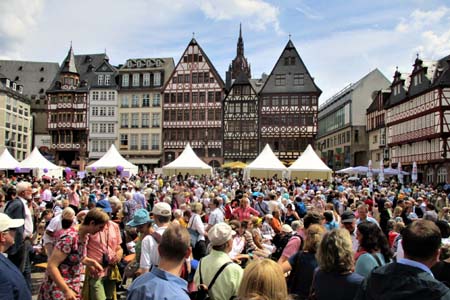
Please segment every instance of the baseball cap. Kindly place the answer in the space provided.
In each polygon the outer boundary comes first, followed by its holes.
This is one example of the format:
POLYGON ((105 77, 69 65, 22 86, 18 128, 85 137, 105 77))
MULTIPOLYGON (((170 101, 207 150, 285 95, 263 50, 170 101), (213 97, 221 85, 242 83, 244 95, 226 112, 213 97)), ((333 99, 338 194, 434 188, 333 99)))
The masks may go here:
POLYGON ((154 205, 152 212, 154 215, 165 216, 171 216, 172 214, 171 208, 169 204, 164 202, 160 202, 154 205))
POLYGON ((215 225, 208 231, 208 237, 212 246, 217 246, 225 244, 228 241, 232 238, 232 236, 236 234, 228 224, 222 222, 215 225))
POLYGON ((151 220, 149 217, 149 213, 144 209, 138 209, 135 213, 132 220, 126 224, 129 226, 134 227, 145 224, 151 222, 151 220))
POLYGON ((349 211, 345 211, 341 216, 341 223, 352 223, 355 218, 356 218, 353 212, 349 211))
POLYGON ((6 231, 7 230, 11 228, 17 228, 23 225, 24 225, 24 219, 11 219, 7 214, 1 213, 0 214, 0 232, 6 231))

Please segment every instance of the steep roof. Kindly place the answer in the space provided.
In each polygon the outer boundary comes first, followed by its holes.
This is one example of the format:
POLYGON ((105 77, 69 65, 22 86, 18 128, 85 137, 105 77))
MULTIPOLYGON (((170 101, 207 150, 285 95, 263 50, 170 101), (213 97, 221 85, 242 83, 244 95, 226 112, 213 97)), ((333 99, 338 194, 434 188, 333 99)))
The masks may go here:
POLYGON ((59 64, 55 62, 38 62, 30 61, 8 60, 0 60, 0 73, 2 73, 4 77, 8 78, 23 86, 23 95, 31 98, 31 96, 45 95, 45 91, 49 88, 55 77, 59 69, 59 64))
POLYGON ((68 54, 62 64, 60 71, 60 73, 69 73, 78 74, 78 70, 77 70, 75 61, 74 52, 71 44, 68 54))
POLYGON ((311 93, 317 93, 320 95, 322 92, 318 86, 317 86, 297 51, 292 41, 289 40, 276 63, 264 85, 261 90, 261 93, 311 93), (304 74, 304 85, 293 85, 293 74, 297 74, 300 73, 304 74), (286 74, 286 85, 282 86, 275 86, 275 77, 279 74, 286 74), (290 60, 293 56, 295 58, 295 62, 293 65, 290 60), (285 63, 286 58, 289 62, 289 64, 285 63))

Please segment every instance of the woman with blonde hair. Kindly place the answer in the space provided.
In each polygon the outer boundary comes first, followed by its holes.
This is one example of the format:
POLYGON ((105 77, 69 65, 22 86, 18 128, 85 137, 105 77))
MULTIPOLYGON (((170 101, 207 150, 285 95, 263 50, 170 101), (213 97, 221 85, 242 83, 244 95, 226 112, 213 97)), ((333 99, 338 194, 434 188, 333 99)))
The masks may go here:
POLYGON ((317 300, 327 299, 340 300, 349 299, 353 299, 359 286, 364 278, 357 273, 353 273, 354 265, 352 246, 352 241, 349 232, 345 229, 334 229, 324 235, 317 252, 316 257, 318 262, 319 268, 313 275, 312 290, 317 300))
POLYGON ((203 208, 202 203, 196 202, 191 204, 191 211, 192 213, 187 224, 187 228, 191 235, 191 240, 193 248, 193 257, 198 260, 199 260, 206 255, 207 250, 205 236, 207 235, 204 224, 201 218, 203 208))
POLYGON ((324 227, 318 224, 313 224, 308 227, 305 233, 304 249, 299 249, 299 251, 287 260, 282 263, 281 266, 284 272, 291 271, 287 283, 289 292, 297 297, 295 299, 307 299, 309 294, 314 272, 318 265, 316 258, 316 253, 325 232, 324 227))
POLYGON ((254 260, 245 268, 242 280, 238 292, 238 300, 254 300, 258 299, 271 300, 286 300, 291 299, 288 294, 286 282, 284 279, 283 273, 281 268, 275 261, 268 259, 261 260, 254 260))

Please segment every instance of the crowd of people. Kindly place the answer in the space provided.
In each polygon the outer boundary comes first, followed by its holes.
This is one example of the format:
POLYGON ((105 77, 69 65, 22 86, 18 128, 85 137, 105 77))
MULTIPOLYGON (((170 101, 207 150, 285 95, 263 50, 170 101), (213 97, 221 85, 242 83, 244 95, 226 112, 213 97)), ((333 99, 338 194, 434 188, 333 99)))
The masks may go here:
POLYGON ((167 177, 150 173, 141 173, 129 178, 114 174, 90 174, 83 178, 33 178, 25 175, 0 177, 0 251, 5 255, 0 255, 0 299, 31 299, 31 271, 34 264, 46 261, 46 274, 38 293, 39 299, 79 299, 92 300, 117 299, 119 290, 126 291, 127 299, 205 299, 205 295, 216 300, 238 299, 242 300, 259 299, 283 300, 292 299, 450 299, 450 225, 449 195, 447 191, 422 184, 399 185, 395 180, 378 184, 368 179, 350 181, 343 177, 334 177, 333 181, 304 179, 296 180, 254 178, 245 181, 237 174, 217 174, 208 177, 183 174, 167 177))

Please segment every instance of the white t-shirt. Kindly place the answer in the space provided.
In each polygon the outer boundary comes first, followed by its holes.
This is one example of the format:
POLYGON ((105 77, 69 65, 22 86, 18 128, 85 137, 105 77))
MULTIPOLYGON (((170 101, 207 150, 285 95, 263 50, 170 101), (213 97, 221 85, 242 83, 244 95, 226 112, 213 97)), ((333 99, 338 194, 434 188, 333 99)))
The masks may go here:
MULTIPOLYGON (((141 245, 140 268, 150 269, 151 265, 159 265, 160 256, 158 250, 158 244, 154 238, 150 235, 147 235, 142 241, 141 245)), ((167 226, 157 227, 155 231, 162 236, 167 226)))
MULTIPOLYGON (((61 218, 62 220, 62 215, 60 214, 58 215, 57 215, 50 220, 49 224, 46 229, 54 234, 58 231, 62 229, 61 218)), ((44 245, 48 243, 50 243, 54 244, 55 240, 55 238, 47 234, 47 232, 45 232, 43 236, 43 241, 44 245)))

